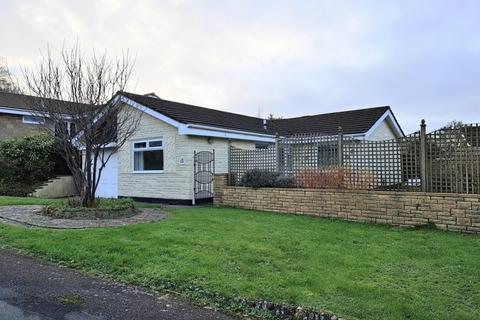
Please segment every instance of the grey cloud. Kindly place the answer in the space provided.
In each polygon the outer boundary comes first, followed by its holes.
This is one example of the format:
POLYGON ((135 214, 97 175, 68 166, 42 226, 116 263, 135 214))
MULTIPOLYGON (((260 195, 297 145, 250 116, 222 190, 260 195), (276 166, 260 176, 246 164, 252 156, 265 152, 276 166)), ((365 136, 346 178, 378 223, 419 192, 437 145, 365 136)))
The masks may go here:
POLYGON ((426 118, 431 129, 454 119, 478 123, 480 54, 480 4, 476 1, 360 1, 350 2, 316 1, 158 1, 142 0, 133 2, 108 0, 96 1, 25 0, 20 2, 0 1, 0 30, 10 30, 2 33, 2 52, 18 73, 17 65, 34 63, 38 58, 38 52, 48 43, 55 49, 78 38, 84 49, 107 49, 113 56, 126 49, 137 55, 134 90, 138 92, 155 92, 165 98, 255 115, 260 106, 265 114, 292 116, 380 105, 391 105, 407 132, 415 130, 421 118, 426 118))

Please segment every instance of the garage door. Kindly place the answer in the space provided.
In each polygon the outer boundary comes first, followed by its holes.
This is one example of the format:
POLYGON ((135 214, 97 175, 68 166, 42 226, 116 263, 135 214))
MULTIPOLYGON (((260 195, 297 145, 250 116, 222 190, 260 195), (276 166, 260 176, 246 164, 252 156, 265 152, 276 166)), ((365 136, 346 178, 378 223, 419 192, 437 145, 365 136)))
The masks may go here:
MULTIPOLYGON (((117 198, 118 194, 118 169, 117 154, 113 153, 111 156, 102 172, 98 187, 97 188, 96 196, 104 198, 117 198)), ((107 157, 110 153, 112 151, 103 151, 109 153, 104 156, 107 157)), ((100 162, 97 166, 101 165, 100 162)))

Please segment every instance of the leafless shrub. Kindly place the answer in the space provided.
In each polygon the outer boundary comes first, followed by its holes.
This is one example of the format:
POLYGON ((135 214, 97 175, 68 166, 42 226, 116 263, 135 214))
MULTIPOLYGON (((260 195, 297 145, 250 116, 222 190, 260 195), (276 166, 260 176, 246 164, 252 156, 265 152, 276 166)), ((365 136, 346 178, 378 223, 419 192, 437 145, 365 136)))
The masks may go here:
POLYGON ((374 179, 373 174, 366 170, 354 170, 343 167, 332 167, 328 168, 319 169, 315 168, 308 168, 300 170, 294 174, 294 177, 297 187, 303 188, 324 189, 368 189, 372 184, 374 179))

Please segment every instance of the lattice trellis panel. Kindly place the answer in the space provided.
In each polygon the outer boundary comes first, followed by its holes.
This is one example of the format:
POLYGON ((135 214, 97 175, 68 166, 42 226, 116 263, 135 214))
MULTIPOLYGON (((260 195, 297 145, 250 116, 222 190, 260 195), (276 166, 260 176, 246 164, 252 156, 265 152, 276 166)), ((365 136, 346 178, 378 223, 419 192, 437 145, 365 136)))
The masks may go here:
POLYGON ((244 150, 231 147, 229 164, 232 184, 238 185, 246 171, 253 169, 261 169, 294 177, 298 187, 319 188, 337 188, 383 190, 418 191, 422 190, 430 192, 480 194, 480 125, 471 124, 437 130, 428 134, 423 134, 419 131, 403 138, 383 141, 364 141, 341 135, 318 135, 309 134, 295 135, 279 139, 276 144, 260 150, 244 150))
POLYGON ((427 191, 445 193, 453 193, 480 194, 480 129, 478 124, 472 124, 460 126, 440 129, 426 135, 426 156, 427 191))

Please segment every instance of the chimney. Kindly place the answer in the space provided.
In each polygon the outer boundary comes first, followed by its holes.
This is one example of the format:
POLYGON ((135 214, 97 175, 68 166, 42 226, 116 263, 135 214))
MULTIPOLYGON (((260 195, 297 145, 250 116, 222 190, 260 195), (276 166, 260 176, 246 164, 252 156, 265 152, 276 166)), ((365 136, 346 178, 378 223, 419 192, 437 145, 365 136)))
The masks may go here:
POLYGON ((152 98, 160 99, 162 99, 153 92, 151 93, 144 94, 144 96, 152 98))

